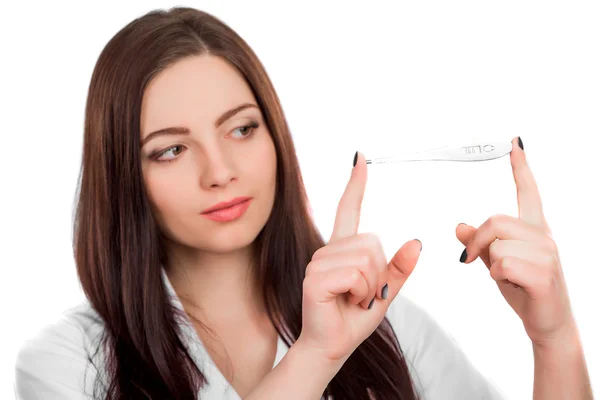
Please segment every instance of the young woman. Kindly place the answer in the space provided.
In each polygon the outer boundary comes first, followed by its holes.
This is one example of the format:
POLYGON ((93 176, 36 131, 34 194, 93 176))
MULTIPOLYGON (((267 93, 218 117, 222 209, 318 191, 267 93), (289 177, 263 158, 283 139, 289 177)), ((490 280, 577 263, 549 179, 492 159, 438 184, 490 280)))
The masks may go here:
MULTIPOLYGON (((86 109, 84 148, 74 239, 74 251, 79 278, 88 300, 22 346, 17 363, 17 394, 19 399, 320 399, 498 399, 502 396, 471 364, 455 342, 426 313, 398 292, 416 265, 422 246, 417 239, 404 244, 389 263, 375 234, 357 234, 361 202, 367 178, 367 166, 361 152, 354 155, 351 177, 339 204, 333 235, 327 243, 321 238, 311 218, 292 140, 278 97, 260 61, 245 42, 225 24, 209 14, 188 8, 151 12, 127 25, 106 45, 93 72, 86 109)), ((463 224, 457 226, 457 237, 466 247, 460 261, 469 263, 481 256, 503 295, 522 319, 535 351, 535 398, 591 398, 586 369, 557 254, 543 217, 538 193, 519 140, 514 139, 511 160, 519 193, 520 219, 496 215, 477 229, 463 224)))

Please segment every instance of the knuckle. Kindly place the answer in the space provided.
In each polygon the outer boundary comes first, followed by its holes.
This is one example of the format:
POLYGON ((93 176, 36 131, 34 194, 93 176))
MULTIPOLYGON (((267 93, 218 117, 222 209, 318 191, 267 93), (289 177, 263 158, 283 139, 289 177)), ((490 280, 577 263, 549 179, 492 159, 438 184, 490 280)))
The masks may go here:
POLYGON ((547 235, 543 242, 544 248, 553 253, 557 253, 558 251, 557 245, 553 238, 547 235))
POLYGON ((369 250, 369 269, 373 271, 373 276, 374 276, 376 280, 379 273, 380 269, 377 255, 371 250, 370 252, 369 250))
POLYGON ((382 243, 378 235, 374 233, 365 233, 360 235, 362 235, 362 239, 365 246, 370 255, 372 266, 379 267, 380 260, 385 260, 385 256, 382 243))
POLYGON ((369 271, 372 267, 374 263, 373 262, 373 256, 370 250, 368 249, 361 249, 357 257, 357 266, 358 266, 364 271, 369 271))
POLYGON ((323 252, 324 247, 325 249, 325 246, 318 249, 318 250, 314 252, 312 256, 311 261, 314 260, 318 259, 321 255, 323 252))
POLYGON ((351 268, 348 272, 349 276, 349 278, 354 286, 359 283, 362 278, 362 275, 360 271, 359 270, 355 268, 351 268))
POLYGON ((359 268, 359 274, 361 270, 362 272, 361 277, 364 273, 364 278, 368 285, 370 290, 374 283, 377 278, 376 274, 374 258, 371 252, 367 249, 358 256, 359 258, 358 264, 359 268))
POLYGON ((498 265, 499 270, 504 272, 508 271, 511 267, 512 265, 512 261, 510 257, 502 257, 504 258, 500 258, 498 265))
POLYGON ((552 254, 552 267, 556 274, 559 269, 560 269, 560 260, 558 254, 559 253, 556 253, 552 254))
POLYGON ((379 238, 378 235, 372 232, 365 232, 367 233, 362 233, 358 235, 360 238, 362 244, 366 247, 370 249, 376 249, 381 246, 381 243, 379 238))
POLYGON ((549 268, 553 267, 556 263, 557 262, 557 258, 555 254, 546 254, 545 257, 544 262, 543 260, 545 266, 549 268))
POLYGON ((373 249, 377 249, 381 247, 381 243, 380 239, 378 235, 374 233, 368 233, 368 235, 367 235, 369 247, 373 249))
POLYGON ((378 267, 378 259, 376 251, 373 249, 369 249, 368 251, 369 257, 370 267, 376 269, 377 271, 378 267))
POLYGON ((505 220, 506 216, 502 214, 493 214, 488 220, 490 227, 495 228, 502 224, 505 220))
POLYGON ((315 271, 317 263, 313 261, 310 261, 306 268, 305 274, 308 278, 308 276, 313 274, 315 271))
POLYGON ((489 247, 489 251, 490 259, 495 260, 501 258, 501 250, 502 244, 501 246, 501 241, 495 241, 491 243, 489 247))
POLYGON ((367 251, 361 251, 361 252, 357 257, 357 266, 364 269, 369 269, 372 262, 370 253, 367 251))
POLYGON ((550 293, 555 290, 556 284, 556 278, 554 274, 550 273, 545 273, 541 278, 540 287, 541 285, 540 290, 545 294, 550 293))

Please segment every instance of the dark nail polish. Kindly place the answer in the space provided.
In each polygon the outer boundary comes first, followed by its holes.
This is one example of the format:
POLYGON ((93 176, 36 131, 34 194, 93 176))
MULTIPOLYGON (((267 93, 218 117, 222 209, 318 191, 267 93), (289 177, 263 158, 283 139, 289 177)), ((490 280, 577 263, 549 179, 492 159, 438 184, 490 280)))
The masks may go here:
POLYGON ((353 168, 356 164, 357 162, 358 150, 355 154, 353 161, 353 168))
POLYGON ((413 239, 416 240, 420 243, 420 250, 422 250, 422 242, 418 239, 413 239))
POLYGON ((519 135, 518 140, 518 144, 521 149, 524 150, 524 146, 521 138, 519 135))
POLYGON ((463 263, 466 261, 467 257, 468 257, 466 248, 465 248, 462 253, 460 258, 460 262, 463 263))
POLYGON ((383 286, 382 291, 382 298, 385 299, 387 298, 388 294, 388 285, 387 283, 383 286))
POLYGON ((371 309, 374 303, 375 298, 373 298, 369 304, 368 309, 371 309))

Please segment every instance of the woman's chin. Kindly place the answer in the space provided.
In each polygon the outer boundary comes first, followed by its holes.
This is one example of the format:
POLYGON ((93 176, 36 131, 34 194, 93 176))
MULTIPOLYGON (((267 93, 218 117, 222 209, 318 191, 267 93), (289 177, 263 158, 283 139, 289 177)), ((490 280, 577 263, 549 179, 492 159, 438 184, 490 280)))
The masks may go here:
POLYGON ((235 227, 238 229, 229 229, 225 228, 221 229, 214 229, 211 233, 210 237, 205 239, 202 244, 197 247, 212 253, 228 253, 238 251, 246 248, 251 245, 259 234, 260 230, 246 225, 246 226, 235 227))

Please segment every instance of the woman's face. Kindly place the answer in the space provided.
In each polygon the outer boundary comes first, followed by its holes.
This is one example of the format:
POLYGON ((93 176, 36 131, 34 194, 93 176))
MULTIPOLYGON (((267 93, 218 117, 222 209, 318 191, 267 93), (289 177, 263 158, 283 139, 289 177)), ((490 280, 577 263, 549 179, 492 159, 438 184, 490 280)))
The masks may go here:
POLYGON ((160 73, 150 82, 143 96, 141 123, 141 151, 143 176, 156 220, 165 236, 178 245, 210 252, 223 253, 243 248, 252 243, 267 221, 274 202, 276 179, 276 158, 275 147, 251 89, 238 71, 221 58, 213 56, 195 56, 181 60, 160 73), (229 201, 238 197, 252 197, 247 206, 221 213, 220 217, 231 218, 245 207, 245 212, 236 219, 217 221, 202 212, 218 203, 229 201), (151 134, 167 128, 177 128, 179 133, 151 134), (235 113, 229 111, 248 104, 253 105, 235 113))

